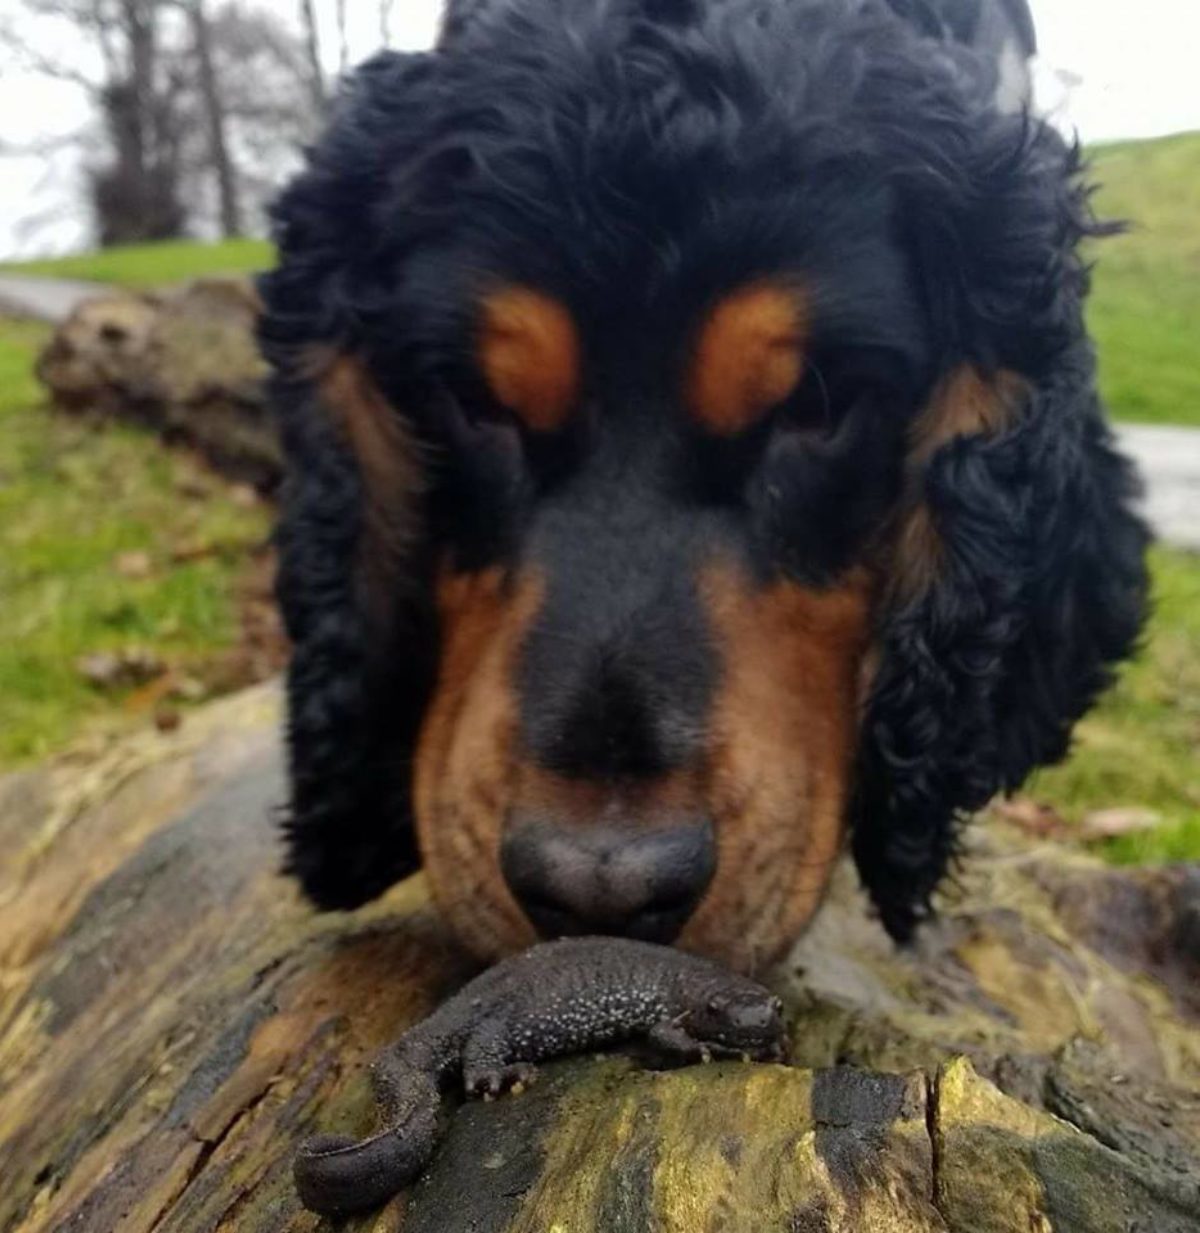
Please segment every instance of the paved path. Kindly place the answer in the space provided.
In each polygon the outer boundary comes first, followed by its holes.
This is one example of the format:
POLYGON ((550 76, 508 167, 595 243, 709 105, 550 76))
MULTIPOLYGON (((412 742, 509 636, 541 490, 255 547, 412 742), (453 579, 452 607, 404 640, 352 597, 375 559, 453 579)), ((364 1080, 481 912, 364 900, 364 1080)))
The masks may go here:
POLYGON ((1162 426, 1121 425, 1118 432, 1123 448, 1138 464, 1146 483, 1145 513, 1157 533, 1165 542, 1200 551, 1200 429, 1162 426))
MULTIPOLYGON (((1200 429, 1150 426, 1120 426, 1119 433, 1124 449, 1135 458, 1146 480, 1146 513, 1159 536, 1167 542, 1200 551, 1200 429)), ((54 322, 65 318, 80 301, 106 289, 90 283, 0 274, 0 310, 54 322)))
POLYGON ((79 303, 106 290, 104 286, 93 283, 0 273, 0 311, 54 323, 65 319, 79 303))

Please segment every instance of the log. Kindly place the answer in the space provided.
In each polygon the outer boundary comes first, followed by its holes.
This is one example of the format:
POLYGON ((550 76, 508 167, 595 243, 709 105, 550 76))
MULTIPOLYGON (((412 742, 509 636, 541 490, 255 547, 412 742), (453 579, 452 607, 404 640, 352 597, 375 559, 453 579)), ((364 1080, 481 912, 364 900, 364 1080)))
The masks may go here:
POLYGON ((225 477, 254 485, 267 495, 276 490, 283 473, 282 451, 265 388, 267 369, 254 337, 261 304, 250 281, 238 278, 209 278, 150 294, 112 290, 81 302, 56 330, 37 361, 36 372, 55 406, 64 412, 132 422, 156 432, 166 443, 190 447, 225 477))
MULTIPOLYGON (((383 1211, 337 1228, 416 1233, 656 1233, 870 1230, 874 1233, 1191 1232, 1200 1226, 1199 870, 1122 871, 1026 838, 994 821, 978 826, 959 889, 913 953, 897 953, 867 914, 849 871, 840 872, 824 914, 773 979, 791 1008, 795 1066, 730 1063, 656 1074, 619 1055, 558 1062, 525 1094, 459 1107, 427 1175, 383 1211)), ((290 1184, 290 1155, 314 1128, 365 1132, 373 1114, 364 1069, 374 1050, 427 1012, 472 970, 430 908, 420 876, 356 915, 314 915, 282 876, 270 814, 282 797, 278 688, 271 684, 196 712, 177 733, 142 733, 0 781, 0 1228, 18 1233, 333 1229, 298 1206, 290 1184)))

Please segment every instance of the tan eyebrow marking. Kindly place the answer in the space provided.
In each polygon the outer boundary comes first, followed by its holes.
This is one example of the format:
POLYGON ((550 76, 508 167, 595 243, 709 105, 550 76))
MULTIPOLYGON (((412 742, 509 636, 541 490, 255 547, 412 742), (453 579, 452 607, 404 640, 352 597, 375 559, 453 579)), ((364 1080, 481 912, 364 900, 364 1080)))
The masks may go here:
POLYGON ((578 397, 580 382, 580 349, 576 326, 566 307, 550 296, 532 289, 510 286, 494 291, 485 297, 478 353, 484 377, 494 397, 520 417, 534 431, 553 431, 564 424, 578 397))
POLYGON ((746 429, 766 411, 784 399, 797 387, 805 364, 804 350, 808 329, 808 313, 801 294, 792 289, 762 282, 747 285, 718 302, 700 329, 687 378, 686 399, 691 412, 713 432, 731 436, 746 429))

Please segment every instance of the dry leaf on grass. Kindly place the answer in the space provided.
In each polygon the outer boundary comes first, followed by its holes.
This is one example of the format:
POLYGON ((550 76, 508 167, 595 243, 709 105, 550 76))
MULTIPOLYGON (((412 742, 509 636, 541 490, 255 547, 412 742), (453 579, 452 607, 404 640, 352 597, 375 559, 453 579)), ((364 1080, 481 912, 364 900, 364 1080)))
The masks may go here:
POLYGON ((76 661, 76 670, 94 688, 107 691, 141 685, 160 677, 167 671, 167 666, 161 658, 145 648, 129 647, 113 652, 97 652, 85 655, 76 661))
POLYGON ((990 809, 993 814, 1028 834, 1043 838, 1058 837, 1070 831, 1067 822, 1051 805, 1026 797, 1017 797, 1007 800, 1003 799, 993 802, 990 809))
POLYGON ((1079 824, 1079 834, 1085 841, 1099 841, 1155 829, 1162 821, 1161 815, 1150 809, 1135 807, 1121 807, 1094 811, 1084 815, 1079 824))
POLYGON ((143 579, 148 577, 152 574, 153 564, 150 555, 144 551, 129 551, 118 554, 114 561, 114 570, 122 577, 132 579, 143 579))

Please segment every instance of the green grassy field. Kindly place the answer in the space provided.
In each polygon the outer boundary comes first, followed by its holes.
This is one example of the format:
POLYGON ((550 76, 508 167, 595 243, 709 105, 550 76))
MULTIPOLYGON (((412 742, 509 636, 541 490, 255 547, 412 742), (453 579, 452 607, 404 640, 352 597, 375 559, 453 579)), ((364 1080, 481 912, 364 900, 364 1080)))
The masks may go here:
POLYGON ((148 647, 172 669, 205 677, 205 668, 234 645, 238 631, 236 583, 249 555, 268 535, 268 518, 262 506, 246 508, 191 459, 166 452, 154 436, 129 427, 95 425, 47 411, 30 365, 47 332, 42 326, 0 320, 0 519, 4 542, 0 568, 0 767, 46 755, 98 722, 116 720, 134 704, 133 691, 97 692, 75 666, 86 653, 148 647), (124 577, 118 565, 123 554, 146 554, 146 576, 124 577))
POLYGON ((1129 220, 1129 233, 1097 243, 1093 248, 1096 270, 1089 320, 1100 351, 1102 388, 1115 418, 1132 421, 1200 425, 1200 132, 1155 140, 1116 144, 1091 150, 1092 177, 1100 186, 1094 202, 1100 216, 1129 220))
POLYGON ((1024 791, 1073 822, 1092 810, 1128 807, 1149 809, 1160 815, 1163 823, 1154 829, 1106 842, 1105 853, 1118 862, 1200 859, 1200 556, 1157 548, 1153 555, 1154 613, 1142 653, 1122 670, 1118 683, 1100 706, 1076 728, 1074 752, 1064 765, 1037 773, 1024 791))
POLYGON ((120 247, 57 258, 0 265, 0 273, 5 271, 118 284, 137 289, 151 288, 210 274, 254 273, 269 266, 273 253, 271 245, 264 240, 241 239, 214 243, 179 241, 120 247))

